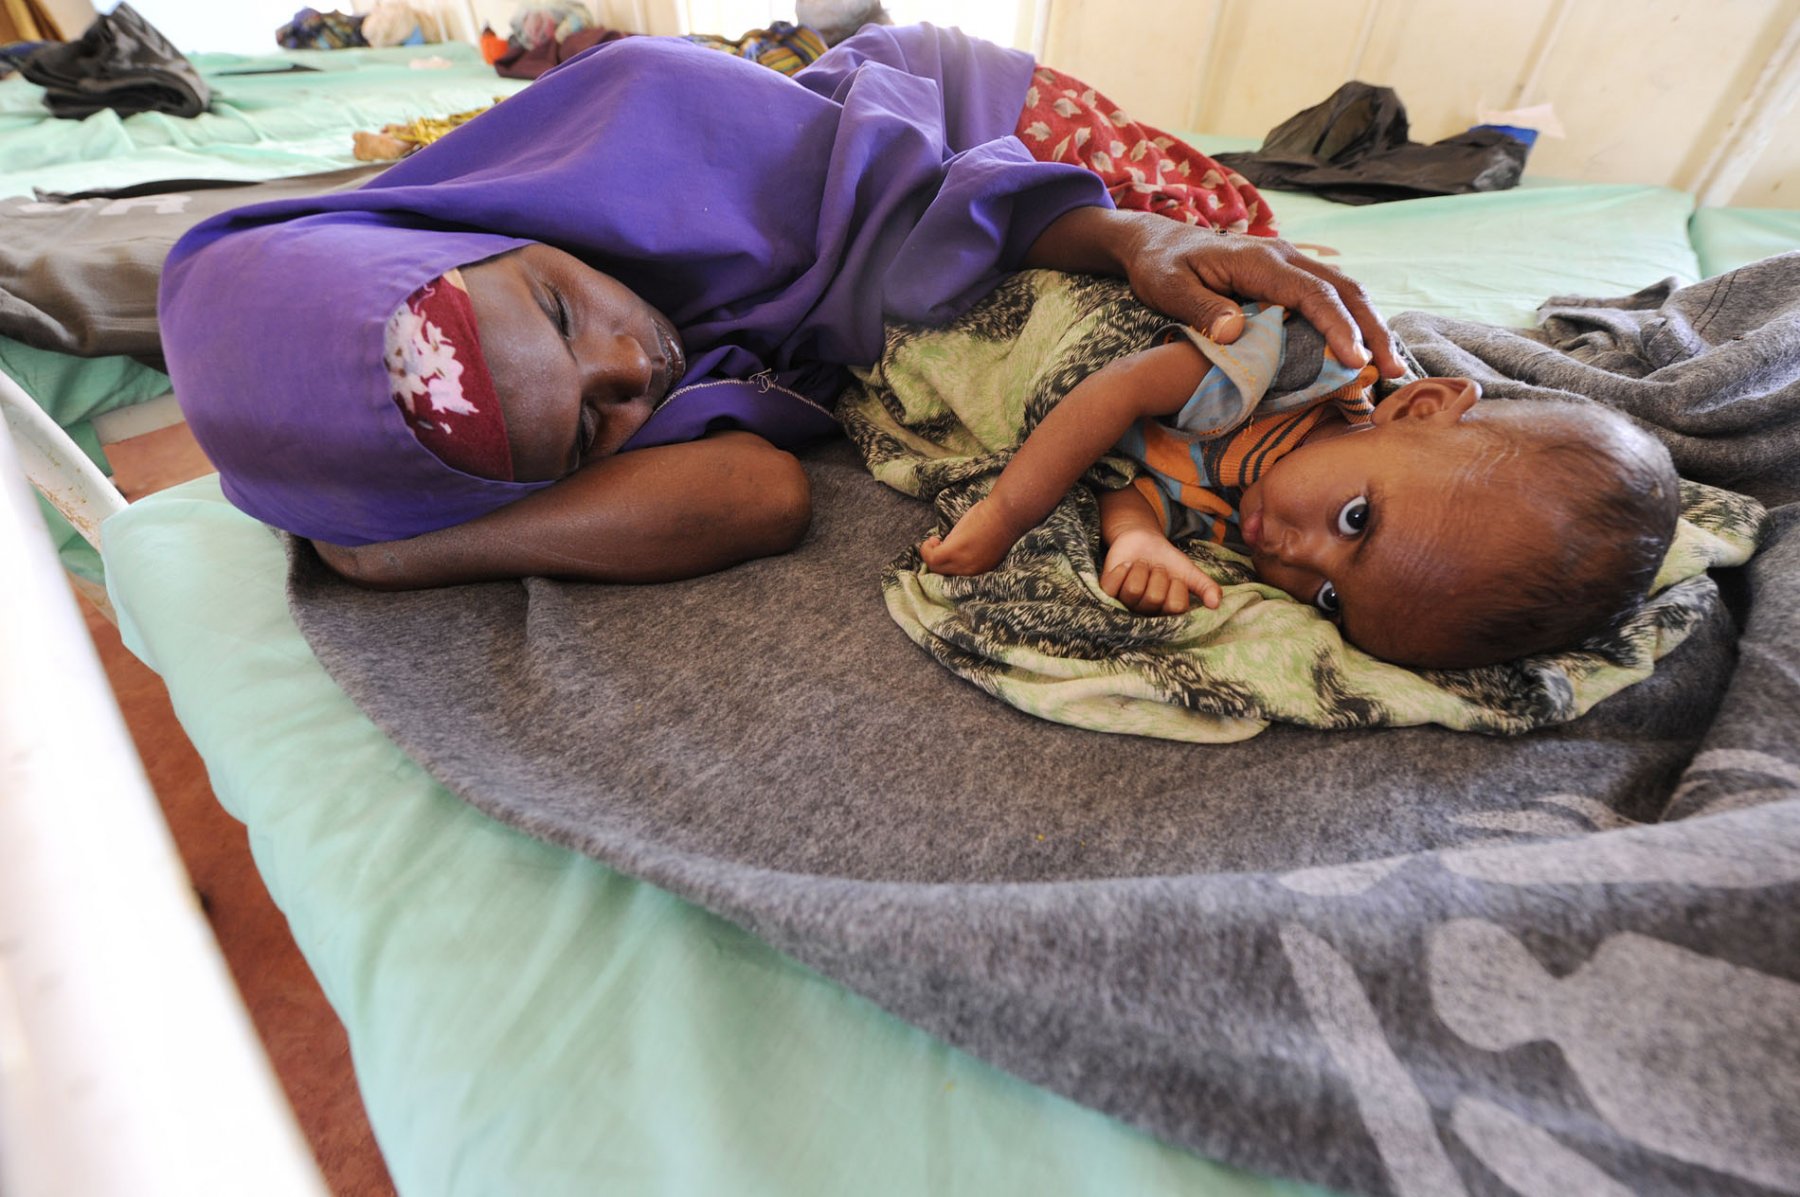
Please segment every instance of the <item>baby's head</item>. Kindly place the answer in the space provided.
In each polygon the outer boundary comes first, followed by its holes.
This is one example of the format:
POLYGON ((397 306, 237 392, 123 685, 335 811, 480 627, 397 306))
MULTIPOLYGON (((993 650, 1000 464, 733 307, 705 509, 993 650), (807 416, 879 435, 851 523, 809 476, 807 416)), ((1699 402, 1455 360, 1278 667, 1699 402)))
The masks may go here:
POLYGON ((1372 425, 1314 437, 1269 467, 1240 499, 1241 528, 1261 578, 1335 617, 1348 641, 1385 660, 1420 667, 1461 669, 1569 647, 1625 618, 1647 593, 1673 536, 1679 510, 1678 483, 1666 449, 1623 417, 1596 406, 1528 401, 1480 401, 1478 384, 1466 379, 1423 379, 1401 388, 1377 405, 1372 425))
POLYGON ((480 477, 527 482, 557 480, 589 460, 614 453, 638 430, 687 368, 679 335, 669 319, 614 278, 551 246, 536 243, 447 273, 414 292, 389 320, 385 354, 394 395, 417 439, 449 464, 480 477))

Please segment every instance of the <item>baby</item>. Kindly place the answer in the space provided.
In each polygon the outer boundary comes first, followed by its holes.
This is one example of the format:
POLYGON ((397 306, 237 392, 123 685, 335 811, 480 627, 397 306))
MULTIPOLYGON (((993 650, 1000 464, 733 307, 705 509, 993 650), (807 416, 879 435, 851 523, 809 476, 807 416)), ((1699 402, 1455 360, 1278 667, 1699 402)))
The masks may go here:
MULTIPOLYGON (((1467 379, 1418 379, 1373 404, 1374 367, 1339 365, 1316 332, 1278 307, 1245 306, 1240 334, 1227 346, 1180 327, 1086 375, 1032 429, 993 487, 945 536, 920 546, 926 564, 938 573, 975 574, 994 567, 1102 455, 1121 449, 1145 468, 1133 487, 1101 493, 1105 591, 1142 614, 1185 612, 1191 594, 1216 607, 1222 592, 1174 543, 1197 533, 1222 542, 1234 520, 1260 577, 1336 619, 1348 640, 1381 658, 1413 666, 1466 667, 1569 646, 1627 614, 1648 589, 1674 532, 1679 497, 1667 452, 1621 417, 1595 406, 1478 401, 1479 387, 1467 379)), ((619 452, 686 371, 686 355, 672 322, 621 284, 546 246, 532 246, 450 272, 417 292, 388 321, 387 360, 393 397, 416 438, 447 462, 478 477, 533 481, 567 477, 584 463, 619 452)), ((639 580, 689 576, 745 556, 743 523, 723 519, 696 478, 696 518, 679 518, 684 535, 667 535, 668 511, 652 512, 662 532, 632 554, 639 580)), ((487 545, 435 532, 381 550, 418 556, 409 585, 437 570, 462 578, 487 545)), ((511 540, 526 542, 563 513, 538 495, 508 508, 511 540)), ((772 510, 805 512, 805 479, 797 468, 752 489, 772 510)), ((315 542, 338 572, 363 580, 353 551, 315 542)), ((1165 325, 1138 305, 1134 329, 1165 325)), ((749 552, 753 555, 790 548, 793 537, 749 552)), ((665 468, 642 449, 644 469, 665 468)))
POLYGON ((1109 363, 1076 384, 1030 432, 989 493, 946 534, 919 546, 924 563, 940 574, 973 574, 992 569, 1102 455, 1120 450, 1146 468, 1134 486, 1100 493, 1104 590, 1141 614, 1186 612, 1190 594, 1216 608, 1222 591, 1171 539, 1197 533, 1222 542, 1232 521, 1260 577, 1336 620, 1346 639, 1381 659, 1416 667, 1461 669, 1569 647, 1625 617, 1648 591, 1672 538, 1679 510, 1677 481, 1666 449, 1620 416, 1597 406, 1521 401, 1480 401, 1479 384, 1464 378, 1420 378, 1371 404, 1372 369, 1338 366, 1325 351, 1322 370, 1298 392, 1278 393, 1281 350, 1281 308, 1244 308, 1251 327, 1233 346, 1218 346, 1189 329, 1109 363), (1258 328, 1275 358, 1254 361, 1258 328))

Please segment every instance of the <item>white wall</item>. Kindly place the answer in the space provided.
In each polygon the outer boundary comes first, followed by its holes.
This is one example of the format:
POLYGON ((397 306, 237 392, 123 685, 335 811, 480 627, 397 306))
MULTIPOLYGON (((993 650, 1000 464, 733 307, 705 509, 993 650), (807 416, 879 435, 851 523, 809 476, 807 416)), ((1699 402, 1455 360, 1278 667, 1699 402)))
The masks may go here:
MULTIPOLYGON (((1476 123, 1476 108, 1552 102, 1568 132, 1564 140, 1539 139, 1528 167, 1534 175, 1661 184, 1694 191, 1711 204, 1800 208, 1800 0, 1241 0, 886 0, 896 19, 960 24, 971 33, 1019 46, 1098 87, 1140 119, 1169 128, 1256 137, 1352 78, 1394 87, 1407 107, 1415 140, 1436 140, 1476 123)), ((290 19, 300 0, 133 0, 136 7, 181 48, 271 52, 275 28, 290 19)), ((793 14, 792 0, 589 0, 601 23, 633 32, 738 34, 793 14)), ((434 0, 464 28, 469 12, 505 33, 518 0, 434 0)), ((51 0, 61 12, 89 0, 51 0)), ((345 0, 342 7, 366 9, 373 0, 345 0)))
MULTIPOLYGON (((306 0, 232 0, 228 3, 208 3, 203 0, 131 0, 132 7, 182 52, 217 51, 250 54, 279 53, 274 31, 291 19, 306 0)), ((110 13, 119 0, 94 0, 94 8, 110 13)), ((328 11, 331 3, 315 6, 328 11)))
MULTIPOLYGON (((1712 204, 1800 207, 1800 0, 1299 0, 887 0, 896 19, 931 19, 1021 47, 1099 88, 1139 118, 1169 128, 1256 137, 1352 78, 1394 87, 1407 107, 1415 140, 1436 140, 1477 124, 1477 110, 1552 103, 1568 136, 1538 141, 1529 166, 1534 174, 1602 181, 1657 183, 1693 191, 1712 204)), ((784 0, 635 0, 679 29, 733 34, 791 13, 784 0)))
POLYGON ((1768 147, 1744 164, 1743 182, 1710 197, 1712 203, 1800 207, 1800 50, 1800 0, 1521 0, 1480 4, 1452 0, 1029 0, 1049 12, 1043 59, 1095 85, 1141 119, 1184 129, 1258 137, 1288 116, 1323 99, 1350 77, 1394 87, 1407 107, 1415 140, 1431 141, 1475 124, 1475 109, 1552 102, 1568 131, 1565 140, 1539 140, 1529 165, 1536 174, 1597 180, 1651 182, 1703 192, 1729 165, 1718 152, 1736 128, 1760 126, 1768 147))

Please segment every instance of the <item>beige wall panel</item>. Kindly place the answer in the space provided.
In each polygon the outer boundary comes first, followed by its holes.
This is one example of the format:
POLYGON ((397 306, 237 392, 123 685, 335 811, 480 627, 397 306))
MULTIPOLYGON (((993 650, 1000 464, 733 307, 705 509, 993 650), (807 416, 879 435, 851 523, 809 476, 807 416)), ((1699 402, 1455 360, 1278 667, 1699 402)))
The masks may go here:
MULTIPOLYGON (((680 15, 676 0, 590 0, 590 6, 599 22, 607 27, 654 34, 671 35, 688 32, 680 26, 680 15)), ((701 28, 695 31, 727 33, 724 29, 701 28)), ((744 30, 734 29, 727 34, 734 36, 744 30)), ((516 10, 519 6, 514 2, 510 7, 516 10)))
POLYGON ((38 0, 39 8, 55 22, 58 30, 65 40, 74 40, 79 38, 95 20, 96 11, 90 0, 38 0))
MULTIPOLYGON (((1511 0, 1499 4, 1446 0, 1052 0, 1045 60, 1091 82, 1139 118, 1168 127, 1258 138, 1293 113, 1320 102, 1350 76, 1395 88, 1408 109, 1414 140, 1433 141, 1474 124, 1477 111, 1552 102, 1568 132, 1566 139, 1540 138, 1529 165, 1533 175, 1651 183, 1692 189, 1783 35, 1800 17, 1800 0, 1511 0)), ((1790 112, 1732 200, 1740 205, 1800 206, 1800 115, 1790 112)))
POLYGON ((1792 6, 1763 0, 1633 0, 1628 4, 1574 4, 1544 75, 1543 97, 1554 102, 1569 135, 1565 140, 1540 140, 1530 165, 1534 173, 1606 181, 1629 181, 1688 186, 1693 171, 1706 159, 1762 67, 1771 44, 1766 39, 1779 30, 1780 11, 1792 6))
POLYGON ((1778 126, 1774 137, 1729 202, 1735 206, 1779 208, 1800 208, 1800 104, 1796 104, 1778 126))
POLYGON ((1505 107, 1554 0, 1522 0, 1498 8, 1453 0, 1227 0, 1221 4, 1055 0, 1048 61, 1088 80, 1146 121, 1176 127, 1257 138, 1299 110, 1320 102, 1351 76, 1398 89, 1419 139, 1434 140, 1469 127, 1478 103, 1505 107), (1144 46, 1157 47, 1146 62, 1144 46), (1219 42, 1211 43, 1216 20, 1219 42))
POLYGON ((1367 2, 1330 3, 1325 0, 1272 0, 1266 3, 1226 3, 1224 20, 1220 22, 1221 48, 1208 58, 1215 68, 1205 83, 1203 103, 1187 123, 1218 133, 1259 137, 1285 118, 1324 99, 1346 80, 1368 13, 1367 2))
POLYGON ((1196 102, 1217 5, 1200 0, 1051 0, 1049 28, 1042 60, 1093 85, 1135 118, 1166 127, 1187 128, 1186 117, 1196 102))
POLYGON ((1394 88, 1407 109, 1413 141, 1430 142, 1462 132, 1476 122, 1479 108, 1508 109, 1521 82, 1528 76, 1543 39, 1549 35, 1558 5, 1552 0, 1523 0, 1501 4, 1471 4, 1464 0, 1386 0, 1377 6, 1377 15, 1357 77, 1366 82, 1394 88))

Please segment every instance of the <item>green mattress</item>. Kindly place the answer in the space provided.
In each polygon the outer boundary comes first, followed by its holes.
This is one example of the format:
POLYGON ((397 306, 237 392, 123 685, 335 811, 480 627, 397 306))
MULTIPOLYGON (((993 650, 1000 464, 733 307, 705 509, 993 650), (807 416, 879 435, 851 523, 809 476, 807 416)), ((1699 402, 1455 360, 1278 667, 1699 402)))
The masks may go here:
POLYGON ((354 132, 488 105, 526 85, 525 81, 500 78, 471 44, 446 44, 332 51, 286 51, 265 56, 201 53, 189 57, 212 91, 212 110, 191 119, 146 112, 122 119, 108 110, 79 121, 53 119, 42 104, 42 89, 16 76, 0 82, 0 147, 8 168, 0 174, 0 195, 27 195, 34 189, 65 192, 122 186, 153 179, 198 178, 254 180, 331 170, 354 164, 351 137, 354 132), (414 66, 436 60, 448 65, 414 66))
POLYGON ((1698 255, 1703 277, 1710 277, 1774 255, 1800 250, 1800 209, 1705 208, 1696 211, 1690 223, 1691 239, 1698 255))
MULTIPOLYGON (((1384 314, 1415 310, 1508 327, 1530 327, 1538 304, 1557 295, 1622 296, 1671 276, 1687 284, 1705 276, 1687 232, 1693 197, 1669 188, 1646 185, 1577 183, 1534 178, 1528 174, 1519 187, 1507 191, 1356 206, 1341 205, 1309 194, 1269 192, 1281 236, 1358 279, 1384 314)), ((1258 141, 1187 135, 1208 153, 1255 149, 1258 141)))

